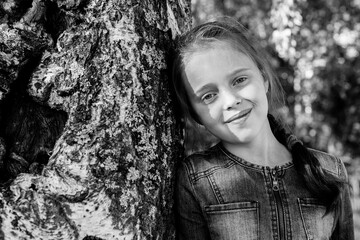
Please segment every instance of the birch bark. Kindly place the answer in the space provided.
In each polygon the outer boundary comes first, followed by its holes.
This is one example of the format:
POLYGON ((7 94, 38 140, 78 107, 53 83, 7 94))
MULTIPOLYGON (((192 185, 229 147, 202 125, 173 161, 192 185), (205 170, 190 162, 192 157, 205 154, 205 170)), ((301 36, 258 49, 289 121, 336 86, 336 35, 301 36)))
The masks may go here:
MULTIPOLYGON (((24 1, 9 0, 1 3, 0 62, 5 70, 0 74, 1 88, 0 98, 5 101, 14 89, 13 85, 18 81, 24 85, 30 100, 67 114, 66 121, 51 151, 47 164, 39 175, 30 173, 25 163, 22 173, 18 175, 8 188, 3 188, 0 197, 1 230, 0 239, 174 239, 172 208, 173 173, 176 160, 181 153, 180 140, 181 130, 175 118, 170 98, 166 57, 175 36, 190 26, 190 2, 186 0, 124 0, 118 1, 106 0, 65 0, 51 1, 33 0, 31 6, 24 6, 24 1), (28 60, 35 62, 28 78, 22 79, 21 70, 28 60)), ((5 139, 0 142, 7 152, 11 151, 5 139)), ((26 161, 31 164, 26 157, 20 156, 26 161)))

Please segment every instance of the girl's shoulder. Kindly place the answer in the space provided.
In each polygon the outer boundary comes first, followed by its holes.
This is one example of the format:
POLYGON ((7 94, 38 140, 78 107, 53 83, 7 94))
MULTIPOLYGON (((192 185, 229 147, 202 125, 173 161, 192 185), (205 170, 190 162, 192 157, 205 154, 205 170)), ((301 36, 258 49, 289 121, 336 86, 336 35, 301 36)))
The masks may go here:
POLYGON ((339 158, 331 154, 318 150, 309 148, 309 151, 318 159, 321 166, 324 170, 342 179, 347 179, 347 174, 343 161, 339 158))
POLYGON ((228 164, 228 161, 224 155, 221 149, 220 144, 217 144, 213 146, 206 150, 194 153, 186 157, 182 160, 182 164, 185 165, 188 170, 191 174, 201 173, 202 172, 206 172, 220 168, 221 168, 228 164))

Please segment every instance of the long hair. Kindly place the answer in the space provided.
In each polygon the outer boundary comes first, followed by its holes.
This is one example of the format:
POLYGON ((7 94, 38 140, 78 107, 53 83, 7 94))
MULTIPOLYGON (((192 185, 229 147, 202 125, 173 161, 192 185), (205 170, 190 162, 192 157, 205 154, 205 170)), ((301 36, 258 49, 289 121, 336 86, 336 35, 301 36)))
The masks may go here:
MULTIPOLYGON (((288 134, 280 123, 272 116, 280 107, 284 106, 284 97, 282 88, 268 60, 267 55, 263 49, 253 36, 238 22, 229 18, 224 18, 217 21, 205 23, 194 28, 180 37, 177 42, 176 57, 173 63, 172 76, 173 85, 176 96, 186 118, 201 124, 195 112, 192 108, 185 88, 184 69, 188 60, 192 54, 200 50, 212 48, 219 42, 224 42, 228 43, 237 50, 245 54, 252 59, 259 69, 263 76, 264 80, 269 81, 269 89, 267 95, 269 106, 269 122, 275 136, 283 145, 288 146, 287 141, 288 134)), ((318 159, 298 140, 290 149, 295 167, 297 171, 300 175, 309 191, 326 204, 328 212, 336 209, 341 200, 341 193, 344 186, 345 182, 323 170, 318 159)))
POLYGON ((345 180, 341 179, 334 175, 329 173, 322 168, 318 159, 302 143, 302 142, 294 138, 289 142, 290 134, 286 132, 282 124, 271 115, 269 113, 268 117, 271 129, 278 141, 289 148, 293 159, 294 166, 301 177, 307 188, 313 195, 326 205, 328 213, 335 210, 335 217, 339 217, 341 213, 340 205, 342 201, 342 194, 345 188, 346 182, 345 180))

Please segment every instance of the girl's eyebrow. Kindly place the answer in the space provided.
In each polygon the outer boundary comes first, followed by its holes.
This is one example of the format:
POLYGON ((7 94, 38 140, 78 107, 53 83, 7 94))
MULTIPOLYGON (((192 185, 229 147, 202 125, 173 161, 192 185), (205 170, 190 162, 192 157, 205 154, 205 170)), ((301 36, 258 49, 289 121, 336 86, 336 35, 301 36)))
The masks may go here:
POLYGON ((203 86, 198 89, 195 93, 195 95, 199 96, 202 93, 208 90, 213 88, 215 86, 212 84, 207 84, 203 86))
POLYGON ((251 68, 240 68, 236 69, 228 74, 227 77, 230 78, 231 78, 236 75, 242 72, 249 70, 251 68))
MULTIPOLYGON (((226 75, 228 79, 229 78, 232 78, 236 75, 245 71, 250 70, 250 68, 238 68, 226 75)), ((213 84, 207 84, 201 87, 197 90, 196 89, 195 95, 198 96, 203 92, 209 89, 212 89, 213 88, 213 84)))

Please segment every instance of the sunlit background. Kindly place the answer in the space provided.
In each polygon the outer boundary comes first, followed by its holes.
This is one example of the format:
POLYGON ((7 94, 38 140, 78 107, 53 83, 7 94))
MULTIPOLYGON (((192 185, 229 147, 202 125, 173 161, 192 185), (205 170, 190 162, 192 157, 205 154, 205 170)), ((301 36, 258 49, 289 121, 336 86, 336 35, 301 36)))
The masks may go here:
MULTIPOLYGON (((192 0, 193 25, 197 25, 223 15, 234 17, 258 36, 261 43, 268 51, 272 58, 272 63, 286 91, 287 108, 281 110, 288 124, 292 130, 307 146, 328 152, 339 157, 345 162, 349 175, 349 179, 352 186, 352 197, 355 225, 355 239, 360 239, 360 171, 358 167, 360 163, 360 60, 359 56, 360 48, 360 0, 318 0, 312 1, 296 0, 192 0)), ((204 148, 212 144, 216 140, 206 133, 198 134, 193 134, 193 129, 188 128, 186 144, 188 153, 204 148), (196 143, 204 139, 208 139, 200 145, 196 143)))

